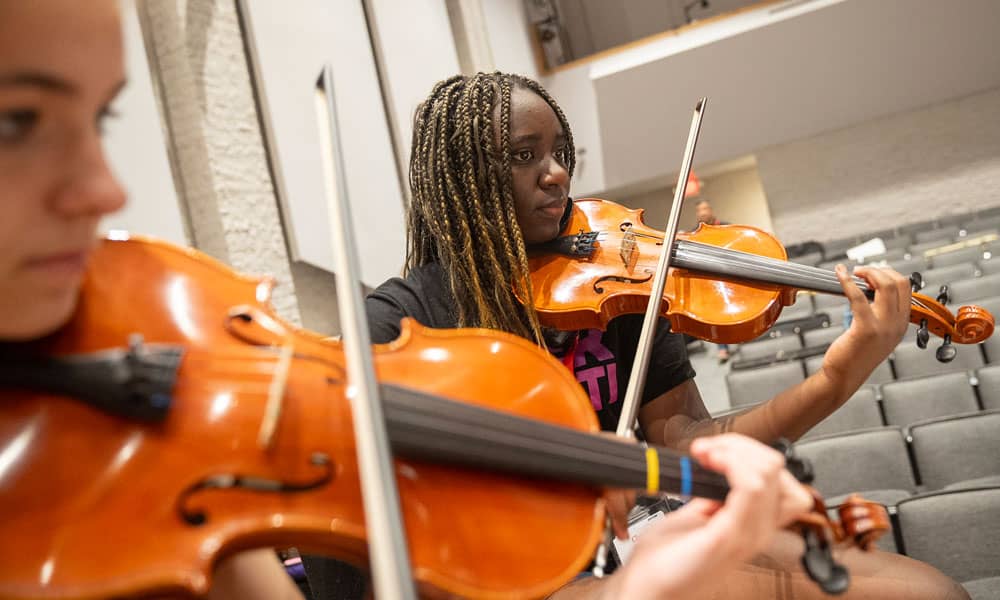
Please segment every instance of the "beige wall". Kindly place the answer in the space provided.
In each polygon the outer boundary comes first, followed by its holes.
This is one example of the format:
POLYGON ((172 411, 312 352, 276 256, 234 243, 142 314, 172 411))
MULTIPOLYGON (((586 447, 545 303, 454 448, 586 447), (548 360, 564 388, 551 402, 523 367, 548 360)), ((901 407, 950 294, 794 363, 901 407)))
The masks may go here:
POLYGON ((821 241, 1000 205, 1000 88, 982 93, 757 151, 758 168, 769 201, 776 231, 783 242, 792 243, 813 239, 821 241))
MULTIPOLYGON (((755 167, 749 167, 717 174, 703 179, 703 188, 698 197, 685 200, 680 219, 680 229, 691 230, 696 226, 695 205, 702 199, 709 199, 717 218, 731 223, 752 225, 769 231, 773 231, 768 205, 755 167)), ((650 192, 620 198, 614 200, 633 208, 642 208, 646 210, 645 219, 650 226, 661 229, 665 227, 669 206, 673 196, 672 189, 661 188, 650 192)))
MULTIPOLYGON (((823 241, 1000 205, 1000 88, 986 92, 756 151, 757 167, 705 178, 702 196, 710 199, 717 215, 725 221, 753 224, 774 232, 785 245, 811 240, 823 241)), ((647 220, 653 227, 663 227, 671 190, 659 189, 651 192, 618 198, 625 205, 648 209, 647 220)), ((694 222, 693 202, 685 205, 680 225, 687 228, 694 222)))

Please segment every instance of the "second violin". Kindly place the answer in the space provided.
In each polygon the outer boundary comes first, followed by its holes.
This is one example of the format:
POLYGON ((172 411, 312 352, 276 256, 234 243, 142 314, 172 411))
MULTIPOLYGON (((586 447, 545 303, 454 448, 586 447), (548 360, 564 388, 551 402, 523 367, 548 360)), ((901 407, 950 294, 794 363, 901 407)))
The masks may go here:
MULTIPOLYGON (((748 342, 766 332, 779 317, 782 307, 792 304, 799 289, 832 294, 843 294, 835 273, 814 267, 787 262, 785 249, 775 237, 755 227, 730 225, 720 226, 700 225, 695 232, 678 234, 660 314, 670 320, 673 331, 720 343, 748 342)), ((632 210, 606 200, 584 199, 575 201, 572 214, 560 237, 546 244, 533 247, 529 261, 536 309, 543 324, 562 329, 605 328, 609 320, 621 314, 642 313, 649 297, 650 284, 662 245, 663 233, 642 223, 642 210, 632 210)), ((994 317, 978 306, 962 306, 955 315, 931 297, 915 293, 911 302, 910 321, 921 326, 921 337, 931 333, 950 343, 974 344, 987 339, 994 330, 994 317)), ((875 294, 863 279, 853 278, 869 299, 875 294)))

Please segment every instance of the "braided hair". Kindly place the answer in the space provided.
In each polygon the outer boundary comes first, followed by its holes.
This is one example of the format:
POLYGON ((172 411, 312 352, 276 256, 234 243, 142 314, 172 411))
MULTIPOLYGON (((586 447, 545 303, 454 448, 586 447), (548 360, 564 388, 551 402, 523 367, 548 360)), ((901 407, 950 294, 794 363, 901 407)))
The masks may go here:
POLYGON ((571 177, 575 166, 575 151, 569 125, 562 110, 538 82, 518 75, 495 72, 469 76, 457 75, 437 83, 426 100, 416 108, 409 172, 411 202, 408 218, 408 244, 405 272, 429 263, 439 263, 445 273, 460 327, 478 327, 507 331, 545 345, 539 320, 534 309, 525 242, 516 217, 511 166, 510 129, 511 93, 515 87, 532 91, 545 100, 555 113, 567 137, 566 169, 571 177), (523 305, 517 297, 527 299, 523 305))

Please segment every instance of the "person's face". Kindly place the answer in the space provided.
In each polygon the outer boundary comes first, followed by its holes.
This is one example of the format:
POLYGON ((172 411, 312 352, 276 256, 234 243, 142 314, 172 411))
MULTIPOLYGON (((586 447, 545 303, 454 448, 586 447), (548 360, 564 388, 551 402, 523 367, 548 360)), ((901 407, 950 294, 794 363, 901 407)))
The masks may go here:
POLYGON ((714 216, 711 205, 703 202, 696 206, 696 213, 698 222, 703 223, 714 223, 714 216))
POLYGON ((99 218, 122 207, 126 197, 109 169, 102 150, 100 127, 112 101, 124 83, 123 50, 116 0, 0 0, 0 210, 0 340, 30 339, 49 333, 63 324, 72 313, 89 253, 95 244, 99 218))
POLYGON ((569 149, 565 133, 556 114, 544 99, 532 91, 515 86, 511 93, 510 140, 513 187, 516 214, 526 245, 534 244, 553 240, 560 232, 559 224, 568 200, 570 178, 566 167, 569 149))

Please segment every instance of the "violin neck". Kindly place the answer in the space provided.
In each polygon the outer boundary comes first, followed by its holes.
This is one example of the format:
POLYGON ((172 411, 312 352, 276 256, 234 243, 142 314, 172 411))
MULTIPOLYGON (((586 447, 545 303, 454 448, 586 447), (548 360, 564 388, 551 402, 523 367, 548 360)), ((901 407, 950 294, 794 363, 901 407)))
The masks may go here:
MULTIPOLYGON (((675 243, 672 266, 715 275, 738 281, 773 284, 779 286, 836 295, 845 295, 835 272, 819 268, 695 242, 680 240, 675 243)), ((852 275, 854 281, 870 300, 874 297, 874 292, 863 279, 852 275)))
MULTIPOLYGON (((477 469, 492 470, 541 479, 629 489, 647 489, 647 449, 637 444, 545 423, 464 403, 450 401, 396 385, 382 384, 388 437, 395 453, 403 457, 446 463, 477 469)), ((728 492, 728 485, 721 475, 704 469, 685 456, 663 448, 657 448, 659 490, 722 500, 728 492)))

